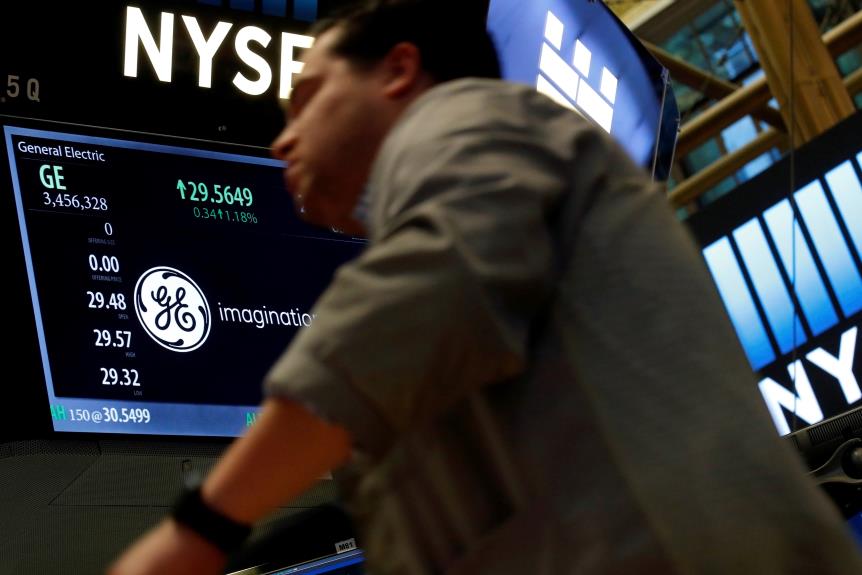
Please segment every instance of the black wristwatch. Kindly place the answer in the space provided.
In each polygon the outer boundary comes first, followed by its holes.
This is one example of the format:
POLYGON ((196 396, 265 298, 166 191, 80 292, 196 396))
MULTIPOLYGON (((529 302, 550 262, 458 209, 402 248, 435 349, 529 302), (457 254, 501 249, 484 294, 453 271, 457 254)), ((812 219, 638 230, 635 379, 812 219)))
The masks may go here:
POLYGON ((201 487, 197 486, 186 490, 173 506, 171 516, 179 523, 191 529, 227 554, 237 550, 243 543, 251 531, 251 526, 236 521, 209 506, 203 499, 201 495, 201 487))

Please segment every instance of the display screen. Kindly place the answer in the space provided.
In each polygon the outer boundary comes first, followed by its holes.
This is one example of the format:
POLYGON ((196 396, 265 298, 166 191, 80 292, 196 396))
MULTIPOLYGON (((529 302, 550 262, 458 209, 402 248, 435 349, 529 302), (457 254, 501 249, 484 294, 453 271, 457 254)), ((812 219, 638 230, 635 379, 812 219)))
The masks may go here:
POLYGON ((299 564, 278 568, 258 567, 232 573, 231 575, 316 575, 326 573, 330 575, 363 575, 364 556, 360 550, 356 549, 344 553, 329 556, 299 564))
POLYGON ((297 216, 282 181, 282 163, 269 157, 266 149, 172 139, 54 124, 9 120, 2 125, 9 179, 2 192, 13 196, 22 249, 19 259, 30 293, 30 302, 20 302, 34 323, 54 431, 215 436, 238 436, 255 420, 265 373, 299 329, 314 329, 313 303, 329 282, 336 267, 361 251, 364 241, 304 224, 297 216))
POLYGON ((666 179, 678 128, 679 116, 665 70, 613 13, 601 2, 565 0, 491 0, 489 7, 488 28, 494 39, 500 58, 504 78, 533 86, 553 99, 585 116, 616 138, 637 163, 651 171, 657 179, 666 179))
POLYGON ((862 115, 858 113, 799 149, 795 155, 795 171, 791 171, 788 157, 689 219, 689 225, 703 246, 703 256, 753 370, 758 374, 758 388, 780 433, 784 435, 841 414, 862 403, 862 354, 857 353, 862 315, 862 146, 858 136, 862 129, 862 115))

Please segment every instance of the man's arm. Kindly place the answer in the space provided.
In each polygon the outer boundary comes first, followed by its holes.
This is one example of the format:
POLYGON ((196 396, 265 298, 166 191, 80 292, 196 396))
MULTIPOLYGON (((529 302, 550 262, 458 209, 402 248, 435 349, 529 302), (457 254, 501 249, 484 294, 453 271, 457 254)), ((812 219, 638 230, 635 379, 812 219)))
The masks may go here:
MULTIPOLYGON (((270 513, 279 505, 296 497, 316 483, 323 474, 345 462, 350 454, 350 438, 346 431, 317 417, 297 403, 286 399, 270 398, 263 403, 261 415, 249 432, 230 446, 202 485, 202 496, 209 505, 236 521, 250 524, 270 513)), ((170 519, 165 519, 126 551, 109 570, 110 575, 178 574, 191 573, 220 573, 226 558, 222 552, 192 531, 170 519)))
POLYGON ((264 401, 262 413, 255 424, 244 437, 233 444, 203 485, 203 498, 210 505, 236 521, 252 523, 266 515, 279 505, 299 495, 317 482, 323 474, 345 462, 350 452, 350 438, 343 428, 329 424, 311 413, 298 403, 286 399, 272 398, 264 401))

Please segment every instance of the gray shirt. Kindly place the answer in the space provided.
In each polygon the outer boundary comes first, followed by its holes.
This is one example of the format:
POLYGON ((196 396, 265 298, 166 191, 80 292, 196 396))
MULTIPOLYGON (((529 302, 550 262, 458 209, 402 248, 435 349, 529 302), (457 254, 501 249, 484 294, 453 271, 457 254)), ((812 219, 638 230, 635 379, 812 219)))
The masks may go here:
POLYGON ((293 398, 349 430, 355 442, 354 459, 340 477, 372 574, 386 574, 737 573, 862 573, 862 561, 837 512, 806 476, 799 460, 779 438, 758 395, 754 378, 692 239, 674 216, 663 194, 606 134, 528 87, 473 79, 445 83, 427 92, 410 107, 383 143, 369 183, 369 246, 358 259, 342 267, 316 305, 314 326, 303 329, 266 378, 267 393, 293 398))

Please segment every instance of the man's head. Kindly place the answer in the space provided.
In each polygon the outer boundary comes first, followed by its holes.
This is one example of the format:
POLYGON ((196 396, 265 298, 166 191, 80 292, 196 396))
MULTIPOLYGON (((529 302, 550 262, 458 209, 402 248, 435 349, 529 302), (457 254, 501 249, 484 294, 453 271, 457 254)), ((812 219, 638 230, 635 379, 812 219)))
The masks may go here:
POLYGON ((466 16, 455 9, 455 2, 450 0, 377 0, 364 3, 336 18, 319 22, 312 32, 317 38, 313 47, 306 53, 304 69, 297 79, 289 103, 288 124, 272 145, 274 156, 287 161, 286 182, 303 216, 312 223, 335 227, 357 235, 365 232, 352 216, 355 205, 364 188, 374 160, 385 137, 407 107, 428 89, 439 83, 465 77, 499 77, 499 62, 482 18, 466 16))

